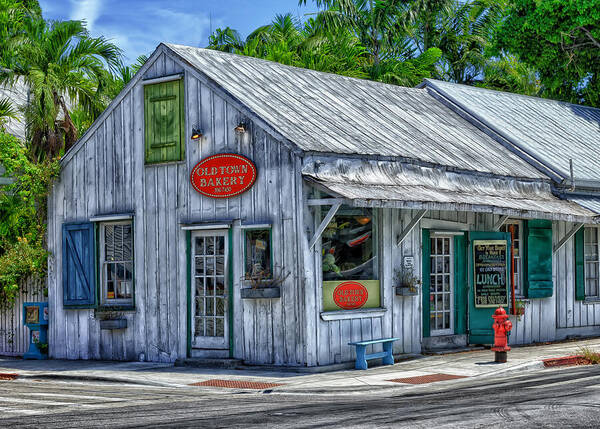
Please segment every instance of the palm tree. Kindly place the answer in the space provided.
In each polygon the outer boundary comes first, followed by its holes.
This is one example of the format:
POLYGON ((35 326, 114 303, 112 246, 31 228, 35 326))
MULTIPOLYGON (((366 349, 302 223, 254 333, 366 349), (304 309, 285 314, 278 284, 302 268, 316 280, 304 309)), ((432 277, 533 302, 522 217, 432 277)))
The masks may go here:
POLYGON ((24 39, 17 45, 15 62, 11 69, 0 72, 0 81, 9 82, 21 76, 30 88, 32 99, 25 111, 31 153, 39 159, 46 157, 55 157, 72 146, 78 137, 78 132, 70 116, 69 102, 80 105, 94 119, 104 109, 104 104, 100 98, 98 89, 105 76, 106 67, 113 72, 121 65, 121 53, 120 49, 102 37, 96 38, 90 37, 83 22, 79 21, 48 22, 41 19, 26 20, 24 26, 24 39))

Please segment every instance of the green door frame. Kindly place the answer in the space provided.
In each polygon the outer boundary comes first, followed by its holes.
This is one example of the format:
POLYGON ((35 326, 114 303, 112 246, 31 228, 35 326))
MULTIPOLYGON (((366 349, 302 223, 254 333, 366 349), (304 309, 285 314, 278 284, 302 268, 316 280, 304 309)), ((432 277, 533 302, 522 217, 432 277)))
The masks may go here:
MULTIPOLYGON (((228 240, 228 291, 229 295, 228 300, 228 306, 229 352, 229 357, 233 359, 234 353, 234 342, 233 312, 234 308, 233 301, 233 233, 232 228, 228 228, 227 236, 228 240)), ((192 275, 191 271, 192 265, 191 257, 192 253, 191 230, 186 230, 186 237, 187 289, 187 358, 191 357, 192 343, 192 325, 191 320, 192 304, 191 300, 192 292, 192 275)))
MULTIPOLYGON (((468 318, 468 344, 493 344, 493 321, 492 316, 497 307, 477 308, 474 304, 474 267, 473 240, 507 240, 506 264, 507 294, 509 293, 511 279, 509 275, 508 268, 510 265, 510 248, 511 242, 510 233, 505 232, 487 231, 469 231, 468 252, 468 304, 467 308, 468 318)), ((506 309, 508 314, 508 308, 504 308, 506 309)))

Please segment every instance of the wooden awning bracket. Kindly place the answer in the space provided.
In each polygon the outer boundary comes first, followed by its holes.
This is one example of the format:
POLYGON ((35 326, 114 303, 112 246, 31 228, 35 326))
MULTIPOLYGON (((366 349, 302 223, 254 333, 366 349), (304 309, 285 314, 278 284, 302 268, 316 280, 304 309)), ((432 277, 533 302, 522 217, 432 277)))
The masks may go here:
POLYGON ((421 209, 416 214, 398 236, 397 246, 400 246, 401 244, 426 214, 428 210, 426 209, 421 209))
POLYGON ((583 223, 576 223, 565 235, 553 248, 553 252, 555 253, 559 250, 567 243, 569 239, 573 237, 584 225, 583 223))
POLYGON ((309 243, 309 250, 312 250, 317 241, 321 236, 323 232, 338 211, 342 204, 341 201, 333 204, 315 232, 309 243))
POLYGON ((499 231, 499 230, 504 224, 508 219, 510 217, 507 215, 501 215, 499 219, 494 225, 493 227, 493 231, 499 231))

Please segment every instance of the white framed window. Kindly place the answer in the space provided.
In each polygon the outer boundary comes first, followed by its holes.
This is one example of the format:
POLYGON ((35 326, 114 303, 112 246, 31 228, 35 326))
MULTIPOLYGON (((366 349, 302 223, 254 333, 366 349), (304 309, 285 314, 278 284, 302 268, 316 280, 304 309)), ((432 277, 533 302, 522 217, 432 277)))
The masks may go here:
POLYGON ((523 269, 523 247, 522 243, 523 221, 519 220, 507 220, 500 230, 503 232, 508 232, 511 236, 511 242, 513 266, 514 267, 513 280, 515 291, 515 296, 519 297, 523 297, 523 281, 522 277, 523 269))
POLYGON ((133 263, 133 235, 132 220, 102 223, 99 226, 100 298, 100 304, 108 306, 132 306, 134 302, 133 263))
POLYGON ((585 266, 584 270, 585 274, 585 298, 600 298, 600 227, 584 227, 584 256, 585 266))

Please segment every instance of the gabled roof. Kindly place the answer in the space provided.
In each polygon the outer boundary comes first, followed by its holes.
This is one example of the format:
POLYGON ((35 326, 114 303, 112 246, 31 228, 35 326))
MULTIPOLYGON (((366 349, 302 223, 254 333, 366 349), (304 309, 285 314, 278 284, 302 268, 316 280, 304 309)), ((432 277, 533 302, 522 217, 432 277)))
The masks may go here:
POLYGON ((539 179, 548 179, 544 175, 422 89, 400 87, 288 66, 265 60, 186 46, 166 44, 167 48, 189 65, 205 75, 217 85, 236 99, 303 151, 312 152, 399 158, 448 167, 452 169, 477 171, 505 176, 539 179))
POLYGON ((518 148, 551 169, 568 182, 570 177, 569 159, 573 159, 573 169, 575 181, 583 184, 596 182, 600 189, 600 109, 540 98, 426 79, 423 86, 430 88, 467 113, 473 119, 492 129, 518 148))

